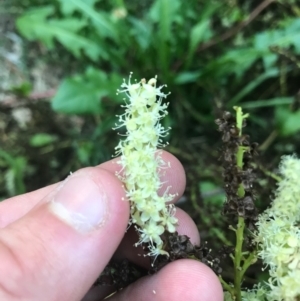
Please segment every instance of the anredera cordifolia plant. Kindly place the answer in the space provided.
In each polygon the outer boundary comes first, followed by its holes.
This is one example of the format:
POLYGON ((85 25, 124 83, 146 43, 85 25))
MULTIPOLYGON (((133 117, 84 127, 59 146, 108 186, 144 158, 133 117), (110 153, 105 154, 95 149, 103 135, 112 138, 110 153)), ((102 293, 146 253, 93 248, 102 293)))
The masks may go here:
POLYGON ((119 116, 119 123, 116 128, 126 126, 126 139, 120 141, 116 149, 116 155, 120 155, 120 159, 117 163, 121 165, 122 169, 117 175, 123 181, 125 188, 127 197, 130 201, 131 216, 130 223, 134 224, 139 235, 139 240, 135 245, 148 244, 148 256, 168 255, 168 252, 164 250, 164 245, 161 236, 164 232, 175 233, 177 222, 175 215, 175 208, 173 204, 168 204, 175 196, 168 193, 168 188, 161 197, 157 192, 162 186, 159 173, 168 167, 168 163, 163 161, 161 153, 157 148, 164 146, 161 138, 167 135, 169 129, 165 129, 159 122, 167 113, 167 103, 162 104, 162 99, 169 95, 162 92, 163 86, 156 87, 156 78, 152 78, 147 83, 144 78, 138 83, 131 84, 131 73, 127 84, 125 80, 118 93, 125 93, 126 97, 125 102, 125 113, 119 116))

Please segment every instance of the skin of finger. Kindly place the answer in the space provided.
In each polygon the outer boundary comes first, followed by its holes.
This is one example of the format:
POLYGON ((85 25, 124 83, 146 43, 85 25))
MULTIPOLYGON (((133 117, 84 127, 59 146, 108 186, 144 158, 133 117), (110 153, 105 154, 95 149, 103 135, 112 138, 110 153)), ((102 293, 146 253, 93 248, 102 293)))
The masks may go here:
POLYGON ((116 287, 112 285, 113 286, 110 285, 106 286, 98 286, 91 288, 81 301, 95 301, 102 300, 106 297, 110 295, 116 291, 116 287))
POLYGON ((37 205, 37 203, 48 195, 52 191, 56 188, 59 183, 56 183, 32 192, 10 198, 4 201, 0 202, 0 229, 5 227, 11 223, 17 220, 28 213, 33 207, 37 205))
MULTIPOLYGON (((90 177, 104 187, 109 199, 107 203, 108 208, 105 222, 100 228, 85 234, 77 231, 56 217, 49 209, 47 200, 43 200, 41 204, 19 220, 0 230, 0 276, 0 300, 29 300, 33 301, 42 300, 81 300, 96 279, 107 264, 120 242, 125 232, 129 216, 129 203, 122 201, 124 194, 121 182, 112 174, 99 168, 87 168, 90 177)), ((72 196, 72 191, 70 191, 70 199, 72 196)))
MULTIPOLYGON (((38 204, 38 202, 56 188, 59 183, 54 184, 32 192, 27 193, 19 196, 13 197, 2 202, 0 202, 0 229, 5 227, 23 216, 29 212, 32 208, 38 204)), ((175 202, 181 197, 183 193, 185 188, 186 180, 185 173, 183 167, 176 157, 169 153, 165 151, 162 152, 162 157, 165 162, 170 162, 171 168, 167 168, 161 174, 161 181, 166 183, 161 187, 161 193, 165 191, 168 186, 171 186, 170 193, 178 193, 174 198, 173 202, 175 202)), ((116 171, 120 171, 120 166, 116 162, 119 158, 113 158, 115 159, 106 162, 96 167, 106 170, 115 175, 116 171)))
POLYGON ((193 301, 223 301, 223 294, 222 287, 217 277, 211 269, 205 265, 194 260, 182 259, 173 262, 169 264, 156 274, 151 276, 147 276, 132 284, 126 288, 106 300, 113 301, 122 301, 129 300, 150 301, 154 300, 157 301, 180 301, 184 300, 193 301))

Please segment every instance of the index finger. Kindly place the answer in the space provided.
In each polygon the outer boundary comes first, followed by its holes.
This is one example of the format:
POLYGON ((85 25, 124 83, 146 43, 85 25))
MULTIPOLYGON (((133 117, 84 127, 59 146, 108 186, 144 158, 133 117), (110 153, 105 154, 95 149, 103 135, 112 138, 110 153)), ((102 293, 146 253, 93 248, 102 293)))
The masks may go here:
MULTIPOLYGON (((11 223, 17 220, 26 214, 46 196, 57 187, 58 183, 56 183, 29 193, 10 198, 0 203, 0 228, 4 228, 11 223)), ((171 168, 167 168, 161 174, 161 181, 163 184, 159 192, 161 195, 166 190, 168 186, 171 186, 169 192, 176 195, 173 202, 176 202, 182 195, 185 189, 186 179, 184 170, 181 164, 177 158, 171 154, 165 151, 162 151, 162 157, 165 162, 169 162, 171 168)), ((119 159, 117 158, 112 159, 95 167, 98 168, 104 169, 114 174, 120 170, 121 166, 115 162, 119 159)))

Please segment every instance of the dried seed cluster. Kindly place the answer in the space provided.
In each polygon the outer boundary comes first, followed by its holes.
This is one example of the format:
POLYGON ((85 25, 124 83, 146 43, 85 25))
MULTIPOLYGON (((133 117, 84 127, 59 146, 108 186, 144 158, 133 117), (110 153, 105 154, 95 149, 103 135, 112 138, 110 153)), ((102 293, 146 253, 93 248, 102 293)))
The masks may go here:
MULTIPOLYGON (((257 144, 249 142, 249 135, 240 135, 240 131, 237 126, 236 117, 229 112, 224 112, 222 118, 216 120, 216 124, 218 125, 218 130, 223 134, 222 136, 223 146, 221 158, 223 162, 224 171, 223 176, 225 184, 226 200, 224 207, 224 214, 239 216, 244 217, 246 222, 252 226, 257 217, 257 211, 254 204, 255 197, 253 187, 253 183, 256 177, 251 162, 253 161, 253 157, 256 153, 257 144), (238 166, 237 157, 238 149, 242 147, 243 154, 242 160, 242 168, 238 166), (242 188, 244 192, 240 197, 238 192, 242 188)), ((245 119, 243 119, 243 128, 245 125, 245 119)))
POLYGON ((193 258, 199 260, 211 268, 216 274, 220 274, 222 272, 222 268, 220 266, 221 261, 219 257, 213 257, 211 253, 211 249, 207 248, 206 242, 200 246, 193 245, 191 242, 189 237, 185 235, 180 235, 179 236, 177 232, 173 233, 166 233, 165 242, 165 248, 169 254, 168 258, 161 256, 156 260, 152 268, 152 272, 156 272, 164 266, 170 262, 180 259, 187 258, 193 258))

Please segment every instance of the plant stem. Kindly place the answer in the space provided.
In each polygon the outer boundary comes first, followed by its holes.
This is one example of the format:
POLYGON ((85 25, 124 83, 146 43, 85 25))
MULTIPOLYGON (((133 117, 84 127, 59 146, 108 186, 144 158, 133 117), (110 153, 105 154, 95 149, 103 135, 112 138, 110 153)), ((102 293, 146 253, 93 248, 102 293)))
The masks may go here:
POLYGON ((227 283, 222 277, 223 276, 219 276, 219 279, 224 289, 230 293, 233 298, 234 298, 235 295, 234 288, 227 283))
POLYGON ((277 130, 273 130, 263 143, 261 145, 259 148, 259 151, 266 151, 268 148, 274 141, 278 136, 278 132, 277 130))
MULTIPOLYGON (((234 279, 235 301, 241 301, 241 285, 242 279, 244 272, 241 266, 244 235, 245 222, 243 216, 238 216, 238 222, 236 230, 236 242, 234 258, 234 279)), ((233 107, 236 111, 236 125, 239 131, 239 136, 242 136, 243 119, 247 118, 249 114, 243 115, 241 107, 233 107)), ((244 151, 246 150, 244 146, 239 146, 237 151, 236 160, 237 168, 242 171, 243 165, 243 159, 244 151)), ((241 198, 245 195, 245 191, 243 186, 244 185, 240 184, 237 193, 239 198, 241 198)))
POLYGON ((238 222, 236 234, 236 243, 234 261, 234 286, 236 294, 236 299, 237 301, 241 301, 241 292, 242 272, 241 263, 242 253, 243 239, 244 229, 245 225, 243 217, 238 217, 238 222))
POLYGON ((257 165, 258 168, 267 176, 274 179, 274 180, 278 182, 282 181, 282 178, 278 175, 277 174, 270 171, 265 168, 261 165, 257 165))
POLYGON ((254 263, 257 259, 256 257, 256 253, 254 250, 253 253, 252 251, 244 262, 243 265, 241 272, 241 277, 245 276, 244 275, 244 274, 250 265, 254 263))

